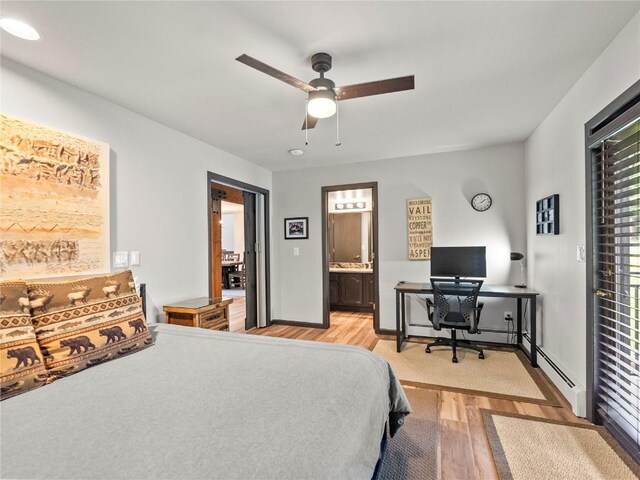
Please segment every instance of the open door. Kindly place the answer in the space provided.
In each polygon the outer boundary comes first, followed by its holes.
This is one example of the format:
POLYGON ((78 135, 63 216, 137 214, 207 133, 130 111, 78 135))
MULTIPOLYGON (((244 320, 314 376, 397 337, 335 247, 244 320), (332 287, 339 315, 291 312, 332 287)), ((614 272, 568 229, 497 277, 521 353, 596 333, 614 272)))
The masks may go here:
MULTIPOLYGON (((222 236, 222 218, 223 210, 229 203, 241 205, 243 210, 242 218, 244 225, 241 229, 244 234, 244 246, 242 250, 244 265, 245 297, 245 330, 257 327, 265 327, 271 324, 270 304, 269 251, 270 236, 269 225, 270 214, 269 209, 269 191, 262 188, 209 172, 207 176, 209 216, 209 258, 210 262, 209 288, 210 296, 216 298, 222 296, 224 279, 221 274, 222 262, 222 243, 229 240, 228 236, 222 236)), ((234 225, 240 225, 234 221, 234 225)))
POLYGON ((256 194, 244 191, 244 228, 245 246, 244 257, 247 295, 246 298, 246 311, 245 330, 257 327, 257 296, 253 293, 257 293, 256 234, 256 194), (253 292, 251 295, 247 293, 253 292))

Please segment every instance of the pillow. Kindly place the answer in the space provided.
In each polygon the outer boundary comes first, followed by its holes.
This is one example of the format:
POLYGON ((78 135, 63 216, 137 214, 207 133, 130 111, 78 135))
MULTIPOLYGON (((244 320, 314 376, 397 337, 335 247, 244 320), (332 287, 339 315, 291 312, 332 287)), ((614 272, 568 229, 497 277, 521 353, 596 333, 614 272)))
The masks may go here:
POLYGON ((43 385, 48 377, 41 351, 37 342, 31 319, 26 283, 22 281, 8 281, 0 283, 0 401, 43 385))
POLYGON ((27 286, 35 333, 44 357, 47 370, 54 379, 76 373, 91 366, 138 351, 151 345, 153 341, 145 320, 140 299, 136 292, 131 270, 114 274, 56 283, 28 283, 27 286))

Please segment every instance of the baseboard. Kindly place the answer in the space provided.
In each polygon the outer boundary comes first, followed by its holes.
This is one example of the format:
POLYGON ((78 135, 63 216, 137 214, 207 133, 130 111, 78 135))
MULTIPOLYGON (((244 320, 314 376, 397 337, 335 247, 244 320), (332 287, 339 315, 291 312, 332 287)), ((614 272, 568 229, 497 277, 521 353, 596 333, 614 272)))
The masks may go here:
POLYGON ((396 330, 394 329, 379 329, 374 333, 382 335, 389 335, 396 336, 396 330))
POLYGON ((272 319, 270 324, 291 326, 307 328, 313 328, 326 329, 327 327, 322 324, 316 323, 306 322, 294 321, 278 319, 272 319))
MULTIPOLYGON (((568 375, 551 356, 538 346, 537 348, 538 356, 538 365, 571 405, 573 413, 579 417, 586 417, 586 389, 568 375)), ((530 349, 531 345, 527 333, 523 337, 523 343, 526 348, 530 349)))
POLYGON ((339 311, 354 312, 369 313, 373 313, 374 309, 370 307, 356 306, 347 306, 331 305, 330 307, 330 311, 339 311))

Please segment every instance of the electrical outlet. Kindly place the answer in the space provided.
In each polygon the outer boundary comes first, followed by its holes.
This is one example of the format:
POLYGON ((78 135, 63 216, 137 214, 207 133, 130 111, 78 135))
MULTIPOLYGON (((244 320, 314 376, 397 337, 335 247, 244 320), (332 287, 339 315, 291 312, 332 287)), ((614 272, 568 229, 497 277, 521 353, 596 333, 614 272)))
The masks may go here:
POLYGON ((512 312, 510 311, 505 311, 504 314, 504 320, 507 321, 512 321, 513 319, 512 312))

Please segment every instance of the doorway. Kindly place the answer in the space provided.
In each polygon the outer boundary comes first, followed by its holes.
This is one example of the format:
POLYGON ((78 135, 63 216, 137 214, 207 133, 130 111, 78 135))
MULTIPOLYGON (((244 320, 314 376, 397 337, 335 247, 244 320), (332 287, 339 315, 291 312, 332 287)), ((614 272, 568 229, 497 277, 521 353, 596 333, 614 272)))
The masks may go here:
POLYGON ((207 180, 209 240, 208 244, 209 256, 209 295, 213 298, 232 298, 233 302, 230 307, 230 331, 242 332, 257 327, 264 327, 270 325, 269 273, 269 194, 267 190, 226 177, 208 172, 207 180))
POLYGON ((230 201, 221 200, 221 254, 222 298, 233 298, 233 302, 229 307, 229 331, 240 332, 245 331, 246 315, 246 270, 245 265, 244 196, 242 191, 221 185, 214 182, 212 186, 214 191, 221 191, 221 188, 232 189, 236 195, 231 195, 230 201), (236 196, 240 197, 243 203, 237 203, 233 201, 236 196))
POLYGON ((355 312, 362 315, 363 321, 370 320, 375 333, 379 333, 379 278, 377 182, 363 183, 322 187, 322 241, 323 263, 323 326, 329 329, 331 322, 331 314, 341 312, 355 312))

